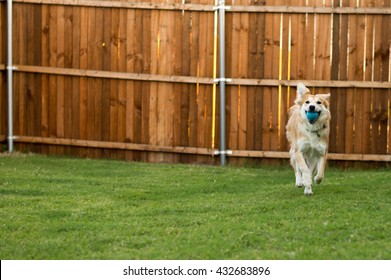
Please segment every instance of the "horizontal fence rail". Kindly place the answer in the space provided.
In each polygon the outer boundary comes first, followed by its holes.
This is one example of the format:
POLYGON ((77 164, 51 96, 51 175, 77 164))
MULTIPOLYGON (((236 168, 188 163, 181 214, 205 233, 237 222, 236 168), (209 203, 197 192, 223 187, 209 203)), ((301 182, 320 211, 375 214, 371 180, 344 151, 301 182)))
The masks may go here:
MULTIPOLYGON (((215 150, 205 148, 183 147, 174 147, 155 145, 126 143, 118 142, 109 142, 72 139, 52 138, 21 136, 15 136, 15 142, 20 143, 48 144, 52 145, 81 147, 92 148, 98 148, 118 150, 139 151, 143 151, 165 153, 174 153, 196 155, 200 155, 215 156, 215 150)), ((266 151, 256 151, 236 150, 234 151, 228 151, 228 154, 233 157, 239 157, 281 159, 287 159, 290 157, 288 152, 266 151)), ((344 154, 328 153, 327 158, 331 160, 350 161, 384 161, 386 162, 391 161, 391 155, 371 155, 349 154, 344 154)))
MULTIPOLYGON (((18 65, 14 65, 13 70, 17 72, 44 74, 69 76, 80 77, 97 78, 118 79, 123 80, 146 81, 178 83, 201 84, 210 85, 219 83, 219 79, 203 77, 179 76, 174 75, 172 76, 166 75, 146 74, 122 72, 88 70, 68 68, 44 67, 40 66, 18 65)), ((307 87, 334 88, 356 88, 379 89, 391 89, 391 82, 363 81, 334 81, 312 80, 304 80, 307 87)), ((279 86, 294 87, 301 81, 293 80, 258 79, 246 79, 230 78, 226 80, 227 85, 260 86, 270 86, 277 87, 279 86)), ((0 70, 5 70, 5 65, 0 65, 0 70)))
MULTIPOLYGON (((203 77, 197 77, 169 75, 148 74, 136 73, 118 72, 108 71, 88 70, 68 68, 45 67, 39 66, 15 65, 14 70, 15 72, 34 73, 56 75, 70 76, 92 78, 103 78, 112 79, 129 80, 140 81, 163 82, 178 83, 201 84, 214 84, 219 82, 211 78, 203 77)), ((380 86, 386 86, 384 85, 377 85, 380 86)))
MULTIPOLYGON (((229 158, 232 163, 243 163, 242 159, 285 159, 289 157, 285 131, 288 109, 293 103, 297 82, 305 83, 314 93, 331 92, 331 127, 329 160, 391 162, 391 29, 391 1, 348 1, 328 0, 307 4, 305 0, 226 1, 225 43, 226 81, 226 107, 219 109, 218 84, 213 62, 218 54, 214 51, 216 6, 213 0, 139 2, 135 1, 61 0, 14 0, 13 52, 15 145, 18 150, 50 154, 69 154, 85 157, 106 157, 148 161, 216 163, 220 131, 219 122, 220 110, 225 110, 227 118, 225 130, 229 158)), ((0 142, 7 140, 5 77, 5 13, 6 1, 0 1, 0 30, 2 41, 0 45, 1 97, 0 142)))

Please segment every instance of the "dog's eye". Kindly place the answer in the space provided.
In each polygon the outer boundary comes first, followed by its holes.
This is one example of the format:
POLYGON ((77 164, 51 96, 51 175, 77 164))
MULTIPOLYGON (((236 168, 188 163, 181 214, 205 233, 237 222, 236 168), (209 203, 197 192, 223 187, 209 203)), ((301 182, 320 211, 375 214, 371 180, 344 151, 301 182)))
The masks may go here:
POLYGON ((308 100, 304 103, 309 104, 310 102, 308 100))
POLYGON ((320 106, 321 102, 322 101, 317 101, 317 105, 318 103, 320 106))

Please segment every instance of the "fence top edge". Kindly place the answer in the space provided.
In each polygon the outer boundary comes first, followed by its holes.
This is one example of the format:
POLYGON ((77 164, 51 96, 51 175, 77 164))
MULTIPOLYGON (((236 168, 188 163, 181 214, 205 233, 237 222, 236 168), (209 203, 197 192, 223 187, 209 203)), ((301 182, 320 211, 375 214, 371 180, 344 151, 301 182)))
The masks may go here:
MULTIPOLYGON (((158 10, 188 11, 211 12, 216 11, 217 6, 208 4, 190 4, 168 3, 140 2, 105 1, 70 0, 13 0, 14 3, 58 5, 82 6, 104 8, 118 8, 158 10)), ((252 13, 288 13, 321 14, 362 14, 385 15, 391 15, 391 8, 387 7, 351 7, 299 6, 267 6, 245 5, 226 5, 226 12, 235 13, 235 12, 252 13)), ((6 0, 0 0, 0 2, 6 2, 6 0)))
POLYGON ((391 8, 383 7, 340 7, 306 6, 229 6, 228 12, 252 12, 275 13, 287 13, 320 14, 362 14, 385 15, 391 15, 391 8))

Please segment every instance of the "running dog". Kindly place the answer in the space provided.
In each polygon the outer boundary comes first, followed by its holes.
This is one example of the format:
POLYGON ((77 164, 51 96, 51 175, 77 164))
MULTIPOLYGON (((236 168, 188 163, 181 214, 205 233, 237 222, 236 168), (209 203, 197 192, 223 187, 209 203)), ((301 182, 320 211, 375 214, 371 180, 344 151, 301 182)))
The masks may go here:
POLYGON ((297 96, 292 107, 289 110, 289 119, 286 128, 286 135, 291 147, 290 150, 290 162, 294 170, 296 179, 296 186, 299 188, 304 187, 304 194, 309 195, 313 194, 312 187, 312 179, 315 174, 314 180, 317 184, 321 183, 324 177, 324 173, 326 162, 326 155, 328 150, 328 146, 330 127, 330 121, 331 115, 329 109, 329 104, 330 94, 318 94, 314 95, 310 94, 310 90, 302 84, 300 82, 297 86, 297 96))

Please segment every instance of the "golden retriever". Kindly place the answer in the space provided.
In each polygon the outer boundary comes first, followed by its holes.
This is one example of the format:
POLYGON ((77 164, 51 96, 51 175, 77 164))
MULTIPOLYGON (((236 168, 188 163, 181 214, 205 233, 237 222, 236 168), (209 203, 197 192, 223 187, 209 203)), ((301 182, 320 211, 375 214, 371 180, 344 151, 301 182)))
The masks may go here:
POLYGON ((319 185, 324 177, 324 172, 326 161, 326 155, 328 150, 328 146, 330 127, 330 119, 329 102, 330 94, 322 94, 312 95, 307 87, 300 83, 297 86, 297 96, 292 107, 289 110, 289 119, 286 128, 286 135, 291 147, 290 150, 290 161, 295 173, 296 181, 296 186, 300 188, 304 186, 304 194, 309 195, 313 194, 312 189, 312 178, 316 170, 316 175, 313 180, 319 185))

